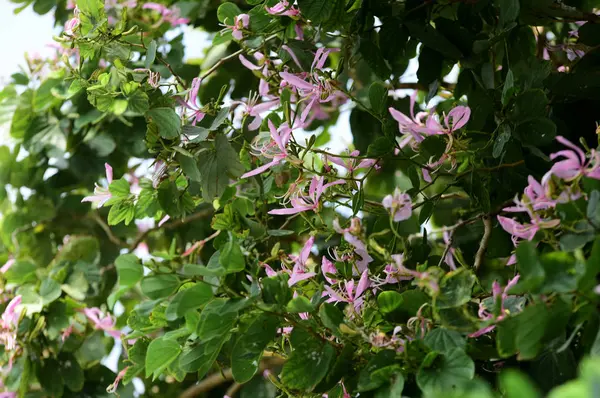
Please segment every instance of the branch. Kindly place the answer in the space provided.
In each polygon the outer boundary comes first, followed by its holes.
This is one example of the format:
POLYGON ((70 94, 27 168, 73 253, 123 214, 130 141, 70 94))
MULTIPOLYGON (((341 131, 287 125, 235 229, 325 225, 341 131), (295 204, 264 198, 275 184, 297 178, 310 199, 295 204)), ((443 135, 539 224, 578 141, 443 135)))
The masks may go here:
POLYGON ((483 261, 491 235, 492 229, 492 221, 490 215, 485 215, 482 219, 484 226, 484 233, 477 252, 475 256, 474 265, 475 271, 477 271, 481 265, 483 261))
POLYGON ((186 224, 209 216, 213 214, 212 206, 201 210, 189 216, 182 219, 176 220, 159 227, 152 228, 148 230, 137 236, 133 243, 129 247, 129 252, 131 252, 151 233, 158 230, 163 229, 167 230, 176 228, 186 224))
POLYGON ((113 234, 111 229, 110 228, 98 214, 97 212, 93 212, 92 214, 91 212, 90 218, 96 222, 103 230, 111 242, 118 246, 124 247, 127 246, 126 242, 125 242, 113 234))
MULTIPOLYGON (((178 398, 194 398, 205 392, 209 391, 218 386, 228 381, 233 381, 232 369, 226 369, 220 372, 217 372, 207 377, 198 383, 186 389, 178 398)), ((273 356, 273 357, 264 358, 260 363, 257 373, 262 373, 265 369, 269 369, 284 364, 284 359, 282 358, 273 356)), ((229 389, 228 391, 234 389, 233 394, 242 386, 235 382, 229 389)))

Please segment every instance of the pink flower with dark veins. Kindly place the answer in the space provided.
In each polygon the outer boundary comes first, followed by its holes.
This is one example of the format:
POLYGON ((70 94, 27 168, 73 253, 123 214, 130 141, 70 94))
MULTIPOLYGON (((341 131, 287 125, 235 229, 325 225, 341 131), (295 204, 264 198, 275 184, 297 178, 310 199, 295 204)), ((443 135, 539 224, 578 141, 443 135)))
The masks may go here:
POLYGON ((346 184, 344 180, 338 180, 325 184, 324 183, 324 177, 320 176, 314 176, 311 181, 308 195, 300 193, 296 193, 296 196, 291 198, 290 201, 292 208, 277 209, 269 211, 268 214, 281 215, 288 215, 295 214, 306 211, 318 211, 320 204, 320 198, 326 189, 334 185, 346 184))
POLYGON ((286 148, 292 132, 287 123, 283 123, 277 130, 270 119, 268 122, 271 138, 269 142, 261 146, 257 145, 258 144, 253 145, 254 155, 264 157, 271 160, 271 161, 253 170, 242 175, 240 178, 246 178, 260 174, 277 165, 287 159, 289 155, 286 148))
POLYGON ((329 155, 324 155, 324 162, 325 164, 329 161, 342 167, 346 169, 350 174, 357 170, 372 167, 377 161, 377 159, 356 159, 360 156, 360 152, 358 150, 354 150, 346 155, 350 157, 341 157, 329 155))
POLYGON ((94 195, 87 196, 83 198, 81 202, 88 202, 95 203, 99 209, 101 207, 113 196, 110 192, 108 187, 112 183, 113 179, 113 170, 111 166, 107 163, 105 163, 106 178, 108 185, 107 187, 102 187, 97 184, 95 184, 94 195))
POLYGON ((402 221, 410 218, 412 214, 412 202, 409 194, 403 193, 396 187, 393 194, 388 195, 383 198, 382 204, 385 208, 389 210, 393 217, 393 220, 396 222, 402 221))
POLYGON ((311 110, 315 108, 318 104, 331 102, 341 94, 329 80, 319 75, 318 71, 322 70, 330 53, 334 51, 339 51, 338 49, 320 48, 316 52, 311 69, 311 73, 304 77, 299 76, 288 72, 280 72, 280 75, 284 82, 296 88, 302 98, 301 101, 308 102, 301 114, 300 120, 304 123, 306 121, 311 110))
POLYGON ((90 308, 84 308, 82 311, 93 325, 96 330, 102 330, 106 332, 110 335, 115 338, 120 338, 122 333, 119 330, 115 329, 115 321, 110 314, 104 314, 100 309, 96 307, 90 308))
MULTIPOLYGON (((551 154, 550 157, 553 161, 558 158, 564 158, 555 163, 547 174, 548 175, 552 174, 566 181, 571 181, 581 176, 584 176, 595 179, 600 179, 600 153, 593 149, 590 152, 590 159, 588 160, 585 153, 577 146, 562 136, 557 136, 556 139, 562 144, 572 149, 564 150, 551 154)), ((544 176, 545 181, 548 177, 544 176)))
POLYGON ((487 333, 495 329, 497 323, 504 319, 508 312, 508 311, 505 307, 505 302, 508 297, 508 291, 517 284, 520 277, 518 274, 508 282, 504 289, 502 289, 497 281, 494 282, 492 286, 493 302, 496 303, 500 299, 500 313, 497 317, 490 313, 485 307, 482 301, 480 304, 478 314, 481 319, 487 321, 494 321, 494 323, 484 327, 468 336, 472 338, 478 337, 487 333))
POLYGON ((297 283, 303 280, 308 279, 316 275, 316 273, 309 271, 306 264, 310 255, 311 250, 314 243, 314 237, 310 237, 307 241, 304 246, 299 255, 291 257, 294 262, 293 270, 290 273, 290 278, 288 281, 288 286, 292 286, 297 283))
POLYGON ((191 115, 187 115, 190 119, 192 125, 194 126, 204 118, 205 114, 202 110, 198 98, 198 93, 200 86, 201 82, 201 78, 196 77, 192 81, 191 87, 187 101, 183 101, 182 99, 178 98, 178 102, 184 109, 185 114, 185 109, 192 110, 191 115))
POLYGON ((294 5, 290 5, 289 1, 283 0, 271 7, 265 6, 266 9, 269 14, 293 17, 298 17, 300 14, 300 10, 296 7, 294 5))
POLYGON ((232 37, 237 40, 243 39, 243 30, 249 27, 250 22, 250 18, 248 14, 241 14, 234 17, 233 25, 224 25, 232 30, 232 37))
POLYGON ((368 269, 365 269, 362 274, 357 286, 355 287, 355 280, 344 281, 343 289, 335 290, 329 286, 324 286, 325 290, 324 294, 328 297, 327 302, 345 302, 352 305, 356 313, 360 312, 361 307, 364 303, 364 293, 369 287, 371 283, 368 274, 368 269))

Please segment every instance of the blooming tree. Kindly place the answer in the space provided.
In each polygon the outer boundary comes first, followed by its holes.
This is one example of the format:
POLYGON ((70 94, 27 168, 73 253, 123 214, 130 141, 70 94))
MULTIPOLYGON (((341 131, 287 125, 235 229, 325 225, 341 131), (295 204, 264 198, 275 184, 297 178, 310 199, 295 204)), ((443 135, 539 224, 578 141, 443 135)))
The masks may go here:
POLYGON ((6 123, 12 141, 0 150, 0 397, 177 397, 542 397, 595 397, 600 376, 600 156, 597 124, 600 120, 600 21, 598 1, 498 0, 267 0, 150 2, 139 0, 15 0, 17 12, 31 5, 38 14, 53 12, 62 32, 53 40, 54 57, 26 56, 26 66, 0 92, 0 121, 6 123), (197 43, 183 39, 191 29, 203 30, 206 39, 197 43), (186 46, 203 50, 200 59, 184 58, 186 46))

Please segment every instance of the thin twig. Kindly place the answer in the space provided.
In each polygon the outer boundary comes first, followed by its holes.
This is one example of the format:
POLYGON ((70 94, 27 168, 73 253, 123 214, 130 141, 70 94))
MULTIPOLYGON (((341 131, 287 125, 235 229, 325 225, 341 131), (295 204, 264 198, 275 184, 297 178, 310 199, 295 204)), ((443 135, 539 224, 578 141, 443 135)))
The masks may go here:
POLYGON ((128 244, 113 234, 111 229, 98 214, 96 211, 90 214, 90 218, 96 222, 103 230, 111 242, 118 246, 124 247, 128 244))
POLYGON ((167 230, 176 228, 193 221, 207 217, 213 214, 213 210, 211 206, 210 208, 205 208, 187 217, 166 224, 162 226, 149 229, 139 235, 129 247, 129 252, 131 252, 151 233, 160 229, 164 229, 167 230))
POLYGON ((239 383, 235 382, 231 384, 231 385, 227 390, 225 394, 225 396, 232 398, 241 388, 243 385, 239 383))
MULTIPOLYGON (((226 382, 233 380, 232 369, 225 369, 225 370, 217 372, 209 376, 202 380, 197 384, 190 387, 183 392, 178 398, 194 398, 205 392, 209 391, 216 387, 221 385, 226 382)), ((272 356, 265 358, 260 362, 259 368, 257 373, 262 373, 265 369, 269 369, 280 366, 284 363, 285 359, 275 356, 272 356)))
POLYGON ((480 242, 479 248, 475 256, 474 263, 474 268, 477 272, 483 261, 488 245, 491 236, 492 228, 492 221, 490 216, 486 215, 482 219, 484 226, 484 233, 482 238, 480 242))

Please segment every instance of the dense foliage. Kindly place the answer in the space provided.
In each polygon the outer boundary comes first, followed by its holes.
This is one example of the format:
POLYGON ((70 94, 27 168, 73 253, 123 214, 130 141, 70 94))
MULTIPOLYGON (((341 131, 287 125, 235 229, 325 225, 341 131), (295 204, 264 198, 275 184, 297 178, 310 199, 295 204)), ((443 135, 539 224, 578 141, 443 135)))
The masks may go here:
POLYGON ((0 328, 2 397, 204 396, 209 397, 509 397, 595 397, 600 377, 600 159, 597 123, 600 119, 600 18, 595 0, 201 0, 158 3, 130 0, 13 0, 17 12, 31 5, 38 14, 52 12, 63 33, 53 39, 54 58, 26 57, 27 64, 0 93, 1 120, 10 124, 11 145, 0 147, 0 273, 2 299, 0 328), (184 59, 185 47, 204 48, 202 59, 184 59), (183 40, 193 27, 204 32, 205 41, 183 40), (415 79, 409 81, 412 61, 419 61, 415 79))

